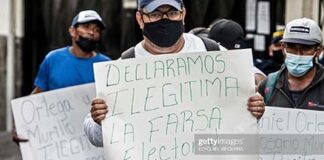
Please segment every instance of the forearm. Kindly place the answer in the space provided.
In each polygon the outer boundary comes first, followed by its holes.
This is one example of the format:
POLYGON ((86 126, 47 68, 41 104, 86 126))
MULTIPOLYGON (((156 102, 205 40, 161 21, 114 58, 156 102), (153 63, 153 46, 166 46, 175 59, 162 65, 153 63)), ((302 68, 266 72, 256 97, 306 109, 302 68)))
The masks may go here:
POLYGON ((103 147, 102 129, 102 127, 95 122, 93 120, 90 114, 89 113, 85 119, 84 124, 84 130, 86 135, 91 143, 92 144, 97 147, 103 147))

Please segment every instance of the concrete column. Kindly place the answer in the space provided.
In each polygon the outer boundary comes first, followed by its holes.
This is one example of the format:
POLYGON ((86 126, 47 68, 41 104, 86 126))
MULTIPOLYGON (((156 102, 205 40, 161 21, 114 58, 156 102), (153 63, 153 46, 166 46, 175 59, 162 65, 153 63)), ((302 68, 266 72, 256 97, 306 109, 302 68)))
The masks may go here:
POLYGON ((319 0, 286 0, 286 16, 285 21, 286 23, 294 19, 299 18, 305 17, 313 19, 318 22, 319 16, 319 0))
POLYGON ((6 127, 7 131, 10 131, 13 125, 12 122, 13 122, 12 119, 11 104, 10 103, 11 101, 14 97, 14 84, 15 80, 14 73, 14 66, 15 62, 14 55, 15 51, 14 30, 14 9, 13 4, 14 6, 14 1, 9 0, 11 1, 7 2, 9 3, 9 10, 8 14, 9 20, 7 23, 9 23, 9 28, 7 38, 7 57, 6 62, 7 60, 6 70, 7 68, 6 84, 7 88, 6 89, 6 107, 7 105, 6 114, 7 117, 6 122, 6 127))
POLYGON ((21 56, 21 40, 24 34, 23 30, 24 26, 23 15, 23 0, 2 0, 0 7, 0 16, 3 22, 0 28, 0 37, 4 37, 1 39, 0 52, 2 58, 0 64, 0 76, 2 77, 3 84, 2 82, 0 88, 4 93, 3 100, 0 102, 0 121, 5 123, 5 127, 4 124, 0 123, 0 130, 7 129, 5 130, 10 131, 13 125, 12 123, 11 100, 17 96, 16 91, 19 91, 21 89, 16 85, 21 86, 21 74, 16 71, 21 71, 21 59, 19 59, 21 56), (15 75, 19 75, 16 78, 15 75), (1 116, 1 115, 5 115, 5 117, 1 116), (3 61, 5 62, 1 63, 3 61), (1 72, 3 70, 5 71, 1 72))

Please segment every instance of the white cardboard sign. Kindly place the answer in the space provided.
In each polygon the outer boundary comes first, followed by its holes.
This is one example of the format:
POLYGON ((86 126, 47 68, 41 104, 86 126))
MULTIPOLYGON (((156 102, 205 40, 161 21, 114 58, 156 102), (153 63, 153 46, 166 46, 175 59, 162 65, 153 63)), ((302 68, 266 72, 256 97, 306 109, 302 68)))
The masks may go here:
MULTIPOLYGON (((109 112, 102 124, 105 155, 106 160, 115 159, 172 159, 191 160, 200 158, 205 159, 215 159, 216 155, 194 155, 194 134, 239 133, 257 133, 256 119, 247 111, 247 98, 254 94, 254 77, 251 50, 234 50, 232 51, 201 53, 192 53, 174 54, 166 56, 156 56, 144 58, 138 58, 98 63, 94 64, 97 96, 105 99, 109 107, 109 112)), ((245 155, 231 155, 226 158, 243 159, 257 159, 257 156, 245 155)))
POLYGON ((324 112, 311 110, 296 109, 275 107, 266 107, 266 110, 262 118, 259 122, 259 128, 261 140, 259 146, 265 150, 272 151, 278 151, 278 153, 272 154, 268 154, 260 155, 260 160, 294 160, 292 159, 301 160, 320 160, 324 159, 324 142, 314 140, 313 136, 319 136, 324 134, 324 112), (291 148, 295 148, 295 150, 298 150, 299 154, 289 154, 284 152, 280 153, 285 150, 291 148), (312 154, 306 153, 310 151, 313 152, 319 152, 322 154, 312 154), (263 136, 269 134, 273 135, 273 137, 263 136), (288 140, 286 135, 293 137, 288 140))
POLYGON ((29 139, 29 141, 25 143, 20 143, 20 147, 23 159, 26 160, 103 160, 104 158, 102 148, 95 148, 88 140, 83 129, 83 125, 84 117, 89 113, 91 101, 95 94, 94 83, 50 91, 16 99, 11 102, 18 136, 29 139))

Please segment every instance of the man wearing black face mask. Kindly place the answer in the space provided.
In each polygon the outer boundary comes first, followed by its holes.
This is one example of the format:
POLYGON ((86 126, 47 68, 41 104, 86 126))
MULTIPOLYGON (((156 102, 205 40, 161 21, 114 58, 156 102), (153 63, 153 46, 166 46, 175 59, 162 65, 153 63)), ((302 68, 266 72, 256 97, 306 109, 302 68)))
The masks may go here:
POLYGON ((324 110, 324 70, 323 66, 317 63, 317 59, 323 49, 322 44, 323 43, 322 32, 320 28, 316 22, 307 18, 302 18, 300 19, 296 19, 288 23, 284 31, 281 48, 285 57, 284 66, 277 72, 270 74, 267 79, 260 85, 259 90, 260 93, 265 96, 265 101, 268 106, 274 106, 292 108, 319 110, 324 110))
POLYGON ((262 59, 262 63, 258 66, 267 74, 278 71, 281 67, 284 62, 284 56, 281 49, 281 42, 280 42, 283 36, 284 30, 282 29, 275 31, 272 35, 271 43, 269 47, 268 46, 269 53, 268 51, 269 58, 266 58, 262 59))
POLYGON ((271 45, 269 47, 269 55, 273 60, 276 64, 275 64, 277 68, 275 69, 278 69, 274 71, 277 71, 283 63, 284 61, 284 57, 281 48, 280 40, 281 41, 283 37, 284 30, 279 30, 275 32, 274 32, 272 36, 271 45))
POLYGON ((186 14, 186 11, 181 0, 139 0, 138 11, 136 14, 136 19, 141 29, 143 34, 144 40, 135 46, 135 57, 152 56, 158 54, 180 53, 193 52, 197 52, 206 51, 205 45, 202 39, 198 37, 194 36, 190 34, 184 33, 184 18, 186 14))
POLYGON ((92 10, 87 10, 85 11, 81 11, 78 15, 74 17, 71 27, 69 28, 69 32, 72 39, 72 46, 69 46, 51 51, 45 58, 41 65, 34 84, 36 86, 32 93, 32 94, 50 90, 62 88, 70 86, 93 82, 94 82, 93 71, 92 63, 110 60, 110 58, 96 51, 100 40, 100 36, 101 32, 105 27, 100 16, 96 12, 92 10))
MULTIPOLYGON (((98 62, 111 60, 110 58, 100 53, 95 51, 98 46, 99 41, 101 32, 105 27, 100 16, 96 12, 92 10, 85 10, 87 11, 82 11, 73 19, 72 24, 69 30, 72 40, 72 46, 69 46, 54 50, 48 53, 41 65, 38 73, 34 83, 36 88, 31 92, 34 94, 42 92, 66 87, 88 83, 94 82, 93 63, 98 62)), ((14 140, 17 144, 20 142, 25 142, 28 140, 18 137, 14 129, 12 132, 13 142, 14 140)))
MULTIPOLYGON (((183 33, 184 31, 184 19, 186 12, 182 0, 139 0, 138 12, 136 14, 136 18, 139 25, 143 32, 144 40, 139 43, 132 49, 125 52, 126 56, 122 56, 122 58, 131 58, 146 57, 164 54, 184 54, 190 52, 203 52, 208 50, 207 46, 203 40, 195 35, 183 33)), ((103 146, 102 133, 101 127, 100 125, 105 116, 108 111, 108 107, 102 99, 93 99, 90 113, 84 122, 85 133, 92 144, 96 146, 103 146)), ((256 95, 249 98, 248 103, 248 108, 253 116, 260 118, 264 111, 264 106, 263 97, 259 95, 256 95)))

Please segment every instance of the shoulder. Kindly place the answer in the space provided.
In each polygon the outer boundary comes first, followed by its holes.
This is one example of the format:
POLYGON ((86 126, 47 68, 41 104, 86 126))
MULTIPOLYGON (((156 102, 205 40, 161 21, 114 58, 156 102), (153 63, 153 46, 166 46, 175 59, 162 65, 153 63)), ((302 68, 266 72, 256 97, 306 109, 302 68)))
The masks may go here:
POLYGON ((319 80, 324 81, 324 68, 321 64, 317 63, 316 64, 318 69, 317 74, 319 74, 318 78, 319 76, 319 80))
POLYGON ((96 57, 98 60, 109 61, 111 60, 111 58, 100 52, 97 52, 97 56, 96 57))
POLYGON ((198 36, 191 34, 184 34, 184 37, 187 44, 191 44, 192 45, 196 44, 198 48, 204 48, 208 51, 218 51, 218 50, 222 51, 226 51, 227 49, 220 45, 215 41, 207 37, 203 36, 198 36))
POLYGON ((283 74, 283 69, 282 69, 275 72, 269 73, 266 79, 262 81, 260 85, 259 84, 258 89, 259 93, 263 96, 267 96, 265 95, 268 94, 268 99, 270 94, 271 97, 272 92, 276 87, 274 86, 282 86, 285 76, 283 74))
MULTIPOLYGON (((136 45, 134 48, 134 54, 132 53, 127 57, 132 57, 130 58, 134 57, 138 58, 139 57, 149 57, 153 55, 150 53, 145 49, 144 48, 142 45, 142 42, 144 41, 142 41, 137 44, 136 45)), ((133 52, 131 48, 125 51, 132 52, 133 52)))
POLYGON ((260 69, 254 66, 253 69, 253 70, 255 74, 259 74, 265 77, 267 77, 260 69))
POLYGON ((193 34, 188 33, 184 33, 183 35, 185 39, 186 43, 187 41, 190 42, 196 42, 203 43, 202 39, 199 37, 193 34))
POLYGON ((66 57, 69 53, 68 48, 70 47, 64 47, 62 48, 56 49, 49 52, 45 57, 43 61, 45 62, 50 61, 60 60, 62 57, 66 57))
POLYGON ((200 37, 197 36, 192 34, 184 33, 183 35, 185 42, 185 43, 181 51, 182 52, 202 52, 207 50, 203 41, 200 37))

